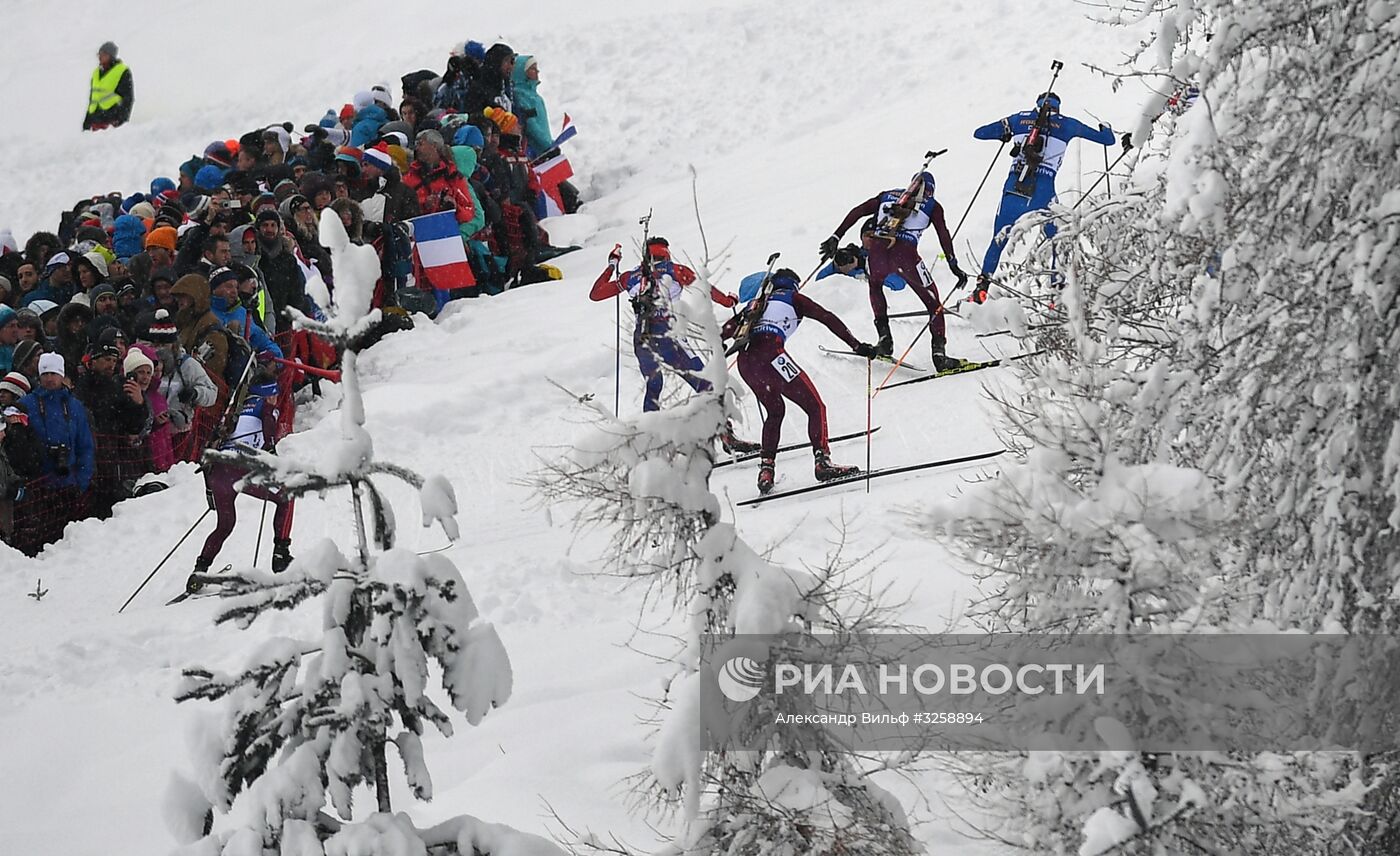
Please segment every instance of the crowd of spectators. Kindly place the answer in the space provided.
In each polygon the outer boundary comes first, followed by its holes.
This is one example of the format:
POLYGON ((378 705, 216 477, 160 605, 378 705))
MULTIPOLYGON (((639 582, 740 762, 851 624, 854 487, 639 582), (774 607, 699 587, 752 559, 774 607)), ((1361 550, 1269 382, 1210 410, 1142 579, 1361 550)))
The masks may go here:
POLYGON ((385 333, 408 325, 408 312, 437 313, 447 300, 496 294, 510 287, 558 278, 547 260, 570 248, 554 248, 538 222, 547 212, 576 210, 577 194, 567 182, 542 180, 535 166, 558 157, 545 105, 538 92, 539 65, 506 45, 466 42, 453 51, 444 74, 423 69, 404 76, 397 105, 387 85, 374 85, 297 133, 290 121, 213 142, 178 167, 177 178, 155 177, 141 192, 85 198, 61 215, 56 232, 35 232, 20 247, 7 229, 0 234, 0 539, 31 555, 58 538, 71 520, 109 516, 116 504, 159 482, 148 477, 183 461, 196 461, 218 437, 240 385, 259 375, 278 379, 280 424, 272 443, 290 428, 295 394, 336 365, 335 348, 302 331, 293 331, 287 310, 319 316, 315 294, 334 292, 333 260, 318 238, 318 221, 327 207, 339 216, 353 242, 374 247, 382 261, 373 305, 385 309, 385 333), (468 287, 438 288, 414 251, 412 218, 453 210, 475 282, 468 287))

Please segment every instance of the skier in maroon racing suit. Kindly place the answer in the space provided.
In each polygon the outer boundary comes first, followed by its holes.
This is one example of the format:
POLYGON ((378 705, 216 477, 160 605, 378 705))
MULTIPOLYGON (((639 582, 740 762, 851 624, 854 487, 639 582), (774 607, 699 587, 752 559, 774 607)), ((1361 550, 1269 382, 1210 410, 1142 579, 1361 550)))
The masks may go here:
POLYGON ((960 268, 941 204, 934 198, 934 178, 929 172, 921 172, 912 193, 904 189, 886 190, 851 209, 834 233, 821 244, 822 259, 834 257, 842 235, 861 217, 869 218, 861 227, 862 243, 867 252, 869 296, 879 340, 876 346, 880 357, 892 355, 893 344, 884 289, 900 290, 906 285, 910 286, 929 312, 933 363, 937 372, 962 366, 961 360, 947 356, 944 312, 937 288, 918 252, 918 243, 923 231, 932 226, 937 234, 950 270, 961 287, 969 279, 960 268))
MULTIPOLYGON (((755 394, 765 413, 761 442, 761 460, 758 481, 759 492, 766 495, 773 488, 775 461, 785 410, 785 398, 799 406, 808 415, 808 434, 815 460, 814 475, 821 482, 854 475, 859 467, 835 465, 830 459, 825 405, 809 377, 785 351, 784 344, 804 318, 812 318, 827 327, 857 354, 870 358, 877 354, 874 346, 857 340, 838 317, 798 291, 799 276, 790 269, 780 269, 772 275, 770 293, 737 361, 740 374, 755 394)), ((740 313, 724 325, 721 335, 730 340, 737 335, 747 313, 740 313)))

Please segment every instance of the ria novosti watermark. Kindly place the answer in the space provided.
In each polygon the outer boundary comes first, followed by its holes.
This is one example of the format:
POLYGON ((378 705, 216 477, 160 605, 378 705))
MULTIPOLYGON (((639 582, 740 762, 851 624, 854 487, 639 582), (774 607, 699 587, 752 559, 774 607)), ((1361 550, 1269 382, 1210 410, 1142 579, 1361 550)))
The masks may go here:
POLYGON ((982 749, 1134 750, 1143 752, 1348 750, 1369 752, 1400 749, 1400 638, 1371 636, 1269 635, 1042 636, 994 634, 904 636, 745 636, 707 639, 706 680, 702 694, 706 742, 710 748, 753 748, 778 735, 805 745, 867 750, 982 749))

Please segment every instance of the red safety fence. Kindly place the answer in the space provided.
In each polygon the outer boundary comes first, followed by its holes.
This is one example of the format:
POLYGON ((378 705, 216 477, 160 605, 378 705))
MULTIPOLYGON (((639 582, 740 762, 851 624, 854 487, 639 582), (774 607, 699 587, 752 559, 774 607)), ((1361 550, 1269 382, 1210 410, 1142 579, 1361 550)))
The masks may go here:
POLYGON ((86 517, 86 495, 75 487, 61 487, 59 477, 51 474, 27 481, 20 498, 15 501, 13 509, 13 533, 10 539, 11 546, 30 556, 37 555, 44 546, 59 539, 67 523, 86 517))
POLYGON ((94 433, 94 470, 89 493, 88 514, 102 518, 109 516, 113 505, 132 496, 135 482, 153 469, 144 435, 115 435, 94 433))
MULTIPOLYGON (((94 515, 106 517, 115 503, 130 497, 135 482, 153 469, 145 436, 94 434, 94 473, 87 491, 61 485, 58 476, 49 475, 27 481, 22 495, 13 504, 11 546, 30 556, 37 555, 44 546, 60 539, 67 523, 94 515)), ((274 402, 277 441, 291 431, 295 416, 295 391, 311 376, 338 380, 338 372, 329 368, 338 359, 333 346, 307 332, 284 332, 288 359, 277 361, 279 393, 274 402)), ((175 460, 199 462, 205 449, 219 440, 218 431, 229 405, 230 392, 225 380, 210 373, 219 393, 212 406, 196 408, 190 430, 172 436, 175 460)))

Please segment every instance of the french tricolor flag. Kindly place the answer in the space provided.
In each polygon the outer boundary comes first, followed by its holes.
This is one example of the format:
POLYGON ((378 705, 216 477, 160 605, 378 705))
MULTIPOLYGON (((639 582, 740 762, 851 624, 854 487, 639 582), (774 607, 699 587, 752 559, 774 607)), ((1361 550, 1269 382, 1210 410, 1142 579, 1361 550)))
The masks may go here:
POLYGON ((559 189, 560 184, 574 175, 571 166, 564 154, 559 153, 535 166, 541 188, 536 214, 542 218, 564 214, 562 196, 559 189))
POLYGON ((418 263, 435 290, 443 291, 474 286, 476 281, 470 265, 454 211, 449 210, 412 218, 414 242, 418 263))

